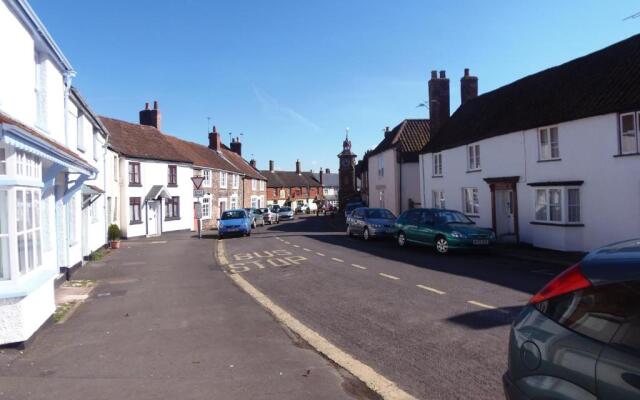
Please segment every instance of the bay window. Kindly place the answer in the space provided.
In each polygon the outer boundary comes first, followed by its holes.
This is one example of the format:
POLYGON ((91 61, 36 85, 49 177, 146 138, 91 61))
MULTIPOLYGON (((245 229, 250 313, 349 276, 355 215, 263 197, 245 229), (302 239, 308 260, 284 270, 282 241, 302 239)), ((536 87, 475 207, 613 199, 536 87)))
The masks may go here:
POLYGON ((40 225, 40 191, 36 189, 24 189, 20 188, 15 190, 16 206, 16 236, 18 252, 18 271, 20 275, 26 274, 42 264, 41 232, 40 225))
POLYGON ((9 224, 9 218, 8 211, 9 207, 8 200, 8 190, 0 190, 0 280, 6 280, 10 278, 10 251, 9 224))
POLYGON ((547 188, 537 188, 535 191, 535 205, 534 218, 536 222, 544 222, 558 224, 579 224, 581 221, 580 188, 554 187, 547 188))

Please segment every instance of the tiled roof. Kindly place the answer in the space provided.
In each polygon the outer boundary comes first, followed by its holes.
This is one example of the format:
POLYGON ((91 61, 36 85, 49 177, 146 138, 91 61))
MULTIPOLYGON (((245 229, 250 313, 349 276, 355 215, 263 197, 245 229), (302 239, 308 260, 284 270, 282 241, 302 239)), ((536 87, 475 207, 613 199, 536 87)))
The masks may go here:
POLYGON ((224 145, 222 145, 222 154, 226 160, 234 165, 237 171, 243 174, 252 178, 262 180, 266 180, 266 177, 260 174, 260 172, 249 164, 249 163, 238 154, 232 151, 224 145))
POLYGON ((374 155, 395 147, 398 148, 401 154, 410 154, 419 152, 425 146, 429 140, 430 134, 430 125, 428 119, 406 119, 399 124, 386 134, 384 139, 367 155, 369 156, 374 155))
POLYGON ((118 152, 126 156, 137 158, 167 161, 192 163, 191 159, 178 151, 169 141, 166 135, 154 127, 126 122, 124 121, 101 116, 100 119, 109 131, 109 147, 118 152))
POLYGON ((4 113, 0 111, 0 124, 7 123, 5 124, 13 125, 27 132, 32 135, 36 138, 43 141, 70 156, 74 158, 76 162, 85 168, 91 171, 96 170, 91 165, 82 159, 82 157, 65 146, 52 139, 30 127, 24 124, 4 113))
POLYGON ((279 171, 271 172, 268 170, 264 170, 259 172, 267 178, 267 187, 275 188, 280 187, 319 187, 320 183, 314 178, 312 173, 308 172, 303 172, 299 175, 294 171, 279 171))
POLYGON ((203 167, 233 172, 239 172, 235 166, 226 160, 219 154, 206 146, 188 141, 183 140, 173 136, 167 135, 166 136, 167 141, 181 154, 196 166, 203 167))
POLYGON ((423 152, 433 152, 464 145, 480 140, 505 134, 592 116, 640 109, 640 35, 639 34, 595 52, 526 77, 470 100, 460 107, 434 136, 423 152))

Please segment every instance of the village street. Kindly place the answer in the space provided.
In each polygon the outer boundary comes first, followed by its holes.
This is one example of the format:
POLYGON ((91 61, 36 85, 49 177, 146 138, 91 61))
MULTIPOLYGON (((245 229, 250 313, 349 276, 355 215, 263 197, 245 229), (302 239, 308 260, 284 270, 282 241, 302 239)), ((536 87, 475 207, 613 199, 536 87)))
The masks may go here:
POLYGON ((418 398, 439 399, 496 399, 502 395, 501 375, 506 370, 509 324, 519 310, 561 267, 504 258, 497 254, 462 253, 439 256, 431 249, 414 247, 399 249, 392 240, 367 242, 345 236, 338 218, 306 216, 291 222, 258 229, 250 238, 234 238, 221 241, 228 264, 224 268, 240 275, 253 286, 309 328, 397 384, 404 390, 418 398))

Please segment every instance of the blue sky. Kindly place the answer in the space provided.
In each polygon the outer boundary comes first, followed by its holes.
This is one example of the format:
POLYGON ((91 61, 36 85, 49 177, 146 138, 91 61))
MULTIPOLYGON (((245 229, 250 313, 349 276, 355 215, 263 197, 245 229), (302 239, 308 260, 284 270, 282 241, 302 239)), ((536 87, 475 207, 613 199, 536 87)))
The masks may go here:
POLYGON ((640 4, 634 1, 459 1, 399 1, 331 0, 315 1, 113 1, 31 0, 32 5, 79 74, 74 82, 98 114, 135 122, 146 101, 159 100, 165 132, 200 143, 207 142, 207 116, 229 142, 229 132, 242 137, 244 158, 256 157, 259 168, 267 168, 269 158, 275 160, 278 169, 293 169, 295 160, 300 158, 304 169, 336 168, 345 128, 349 127, 354 150, 359 156, 381 140, 384 126, 394 126, 405 118, 425 118, 427 109, 415 107, 427 98, 427 80, 431 70, 446 70, 451 82, 451 113, 459 106, 459 80, 466 66, 478 77, 481 94, 524 76, 615 43, 640 31, 640 18, 623 21, 625 17, 640 11, 640 4))

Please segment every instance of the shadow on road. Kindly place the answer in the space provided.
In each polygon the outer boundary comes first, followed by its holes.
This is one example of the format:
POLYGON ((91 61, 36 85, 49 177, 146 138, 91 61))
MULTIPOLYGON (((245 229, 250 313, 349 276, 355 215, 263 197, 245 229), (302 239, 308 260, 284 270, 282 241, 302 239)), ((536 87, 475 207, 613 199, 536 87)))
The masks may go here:
POLYGON ((443 256, 438 254, 431 248, 424 246, 411 246, 402 249, 397 246, 393 239, 378 239, 370 241, 365 241, 359 238, 350 238, 345 235, 344 218, 337 216, 333 218, 329 216, 303 216, 293 221, 267 227, 267 232, 294 233, 299 236, 304 236, 329 245, 338 246, 369 254, 392 261, 399 262, 418 267, 476 279, 532 294, 540 290, 549 280, 550 276, 532 274, 532 270, 543 268, 555 268, 543 265, 500 257, 489 250, 481 251, 458 251, 443 256))
POLYGON ((471 329, 479 330, 495 328, 496 327, 511 324, 513 320, 523 307, 521 306, 512 306, 495 309, 490 309, 470 312, 461 314, 448 318, 446 320, 457 325, 461 325, 471 329))

